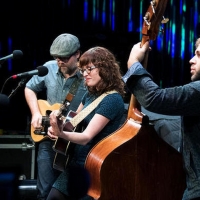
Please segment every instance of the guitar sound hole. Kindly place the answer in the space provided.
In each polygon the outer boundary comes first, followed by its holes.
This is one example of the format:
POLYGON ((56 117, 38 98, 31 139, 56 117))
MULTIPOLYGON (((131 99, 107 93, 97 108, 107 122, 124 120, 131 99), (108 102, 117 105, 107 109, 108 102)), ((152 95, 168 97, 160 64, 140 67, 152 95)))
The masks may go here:
POLYGON ((50 115, 52 111, 50 110, 46 110, 46 116, 50 117, 48 116, 50 115))
MULTIPOLYGON (((37 135, 45 135, 43 136, 47 135, 48 128, 50 125, 50 123, 49 116, 42 116, 42 128, 40 130, 36 130, 33 132, 37 135)), ((50 115, 49 114, 53 111, 48 110, 47 109, 46 114, 50 115)))
POLYGON ((48 117, 43 117, 42 122, 42 126, 50 126, 50 121, 48 117))

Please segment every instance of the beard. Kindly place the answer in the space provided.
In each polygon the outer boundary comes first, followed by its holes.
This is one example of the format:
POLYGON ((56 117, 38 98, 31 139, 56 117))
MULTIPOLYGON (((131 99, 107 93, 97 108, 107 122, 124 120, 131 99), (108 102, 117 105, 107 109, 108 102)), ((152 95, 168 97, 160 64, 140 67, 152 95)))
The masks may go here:
POLYGON ((66 69, 65 74, 69 74, 70 75, 74 74, 77 69, 77 66, 72 66, 74 67, 70 67, 66 69))
POLYGON ((191 80, 194 81, 200 80, 200 71, 198 71, 198 72, 191 76, 191 80))
POLYGON ((77 69, 77 66, 66 66, 64 67, 60 67, 60 71, 64 74, 66 74, 71 75, 75 73, 77 69))

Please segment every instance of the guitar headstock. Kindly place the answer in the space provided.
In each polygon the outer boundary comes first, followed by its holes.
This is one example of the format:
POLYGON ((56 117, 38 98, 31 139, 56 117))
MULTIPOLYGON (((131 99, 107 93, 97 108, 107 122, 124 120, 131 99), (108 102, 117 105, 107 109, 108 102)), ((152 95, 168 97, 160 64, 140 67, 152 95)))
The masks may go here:
POLYGON ((142 30, 142 38, 141 45, 143 45, 146 41, 155 40, 157 36, 160 31, 160 24, 168 22, 168 19, 165 19, 164 16, 164 11, 165 11, 168 0, 152 0, 148 9, 143 18, 144 20, 142 30))
POLYGON ((58 112, 57 117, 58 119, 63 121, 64 120, 65 120, 68 110, 68 108, 70 104, 68 101, 65 101, 64 103, 60 108, 58 112))

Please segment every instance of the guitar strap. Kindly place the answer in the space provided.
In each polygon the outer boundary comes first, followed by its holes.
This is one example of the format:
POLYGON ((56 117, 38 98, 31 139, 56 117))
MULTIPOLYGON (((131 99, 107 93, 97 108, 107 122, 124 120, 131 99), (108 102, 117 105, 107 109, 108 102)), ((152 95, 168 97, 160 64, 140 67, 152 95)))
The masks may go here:
POLYGON ((71 102, 77 91, 79 86, 82 81, 82 78, 78 78, 74 80, 67 95, 66 96, 64 103, 67 102, 65 101, 71 102))
POLYGON ((75 116, 70 120, 70 122, 73 126, 74 127, 75 127, 88 115, 96 108, 103 98, 109 94, 116 93, 118 92, 114 90, 112 91, 111 91, 104 93, 92 102, 92 103, 82 110, 75 116))

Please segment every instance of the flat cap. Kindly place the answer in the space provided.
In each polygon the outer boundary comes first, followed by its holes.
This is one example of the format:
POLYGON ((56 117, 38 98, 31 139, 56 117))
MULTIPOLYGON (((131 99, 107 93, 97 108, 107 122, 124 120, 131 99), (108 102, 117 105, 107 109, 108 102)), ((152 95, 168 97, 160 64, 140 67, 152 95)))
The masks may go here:
POLYGON ((50 55, 55 56, 65 57, 69 56, 73 54, 80 48, 80 44, 79 39, 75 36, 71 34, 65 33, 60 35, 53 41, 53 42, 50 48, 50 55))

